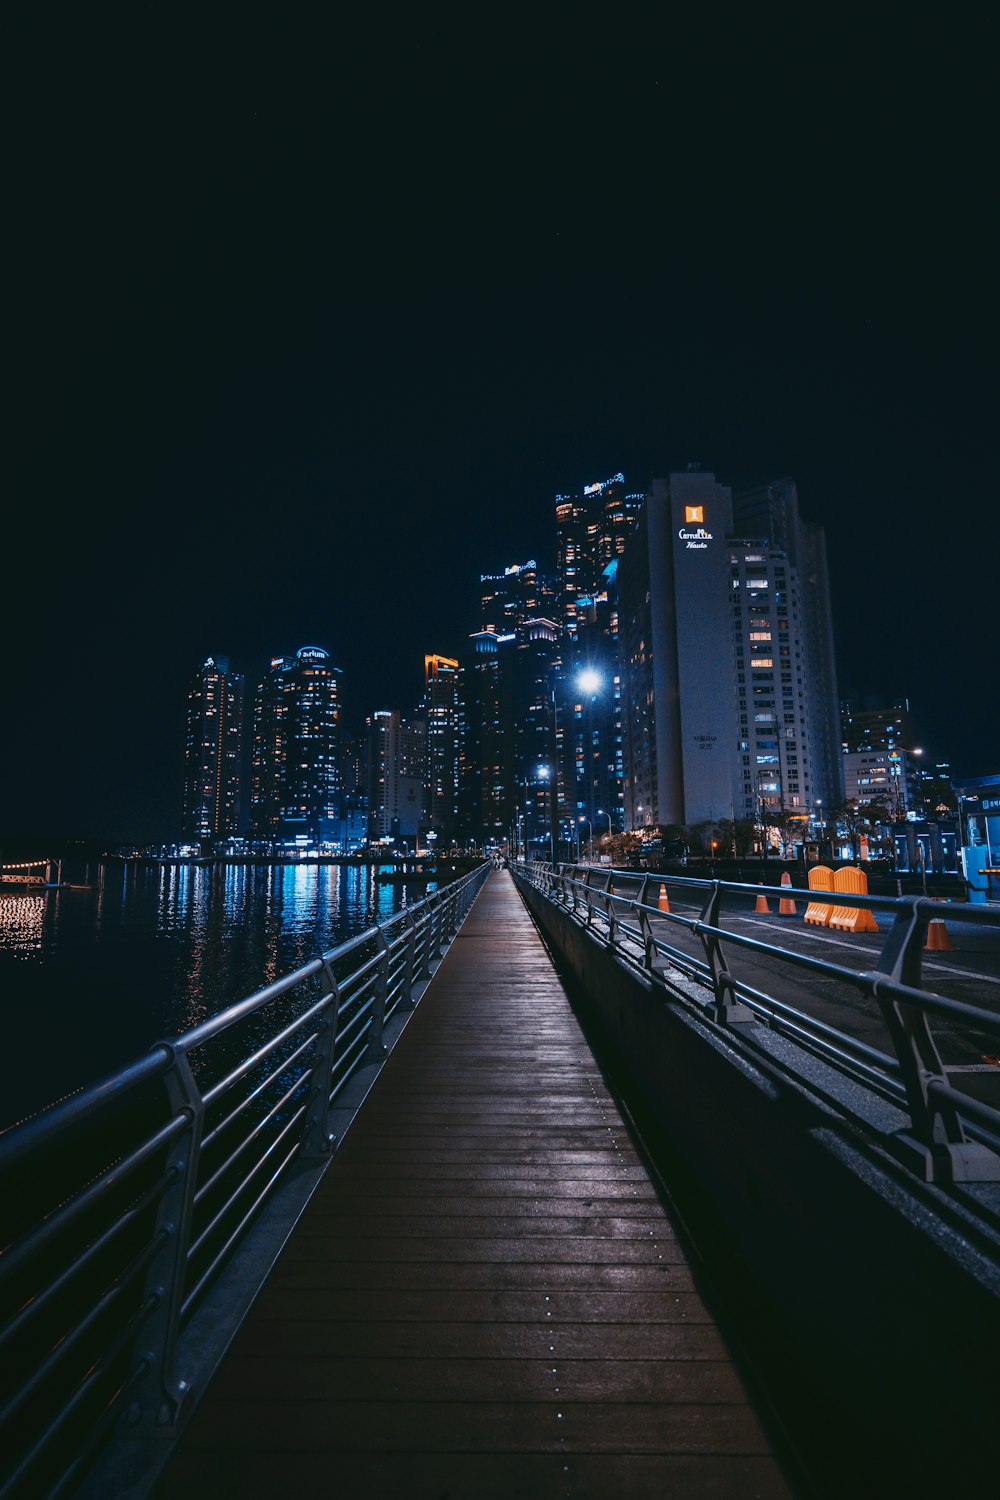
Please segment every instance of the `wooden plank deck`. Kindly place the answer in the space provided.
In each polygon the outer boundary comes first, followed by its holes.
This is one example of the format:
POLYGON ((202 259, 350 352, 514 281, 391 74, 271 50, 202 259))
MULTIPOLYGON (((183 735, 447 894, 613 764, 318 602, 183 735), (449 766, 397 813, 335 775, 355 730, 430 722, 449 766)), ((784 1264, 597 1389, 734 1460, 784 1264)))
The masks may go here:
POLYGON ((480 1499, 487 1497, 682 1497, 785 1500, 791 1495, 733 1362, 694 1284, 674 1230, 615 1107, 543 944, 507 873, 491 875, 278 1263, 155 1493, 158 1500, 289 1495, 480 1499))

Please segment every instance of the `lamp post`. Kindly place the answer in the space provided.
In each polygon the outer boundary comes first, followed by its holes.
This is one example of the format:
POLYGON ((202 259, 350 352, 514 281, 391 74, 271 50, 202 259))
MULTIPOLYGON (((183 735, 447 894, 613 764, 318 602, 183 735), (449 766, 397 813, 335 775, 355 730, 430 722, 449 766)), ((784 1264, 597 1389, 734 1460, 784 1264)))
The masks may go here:
POLYGON ((589 841, 592 845, 593 833, 593 825, 590 819, 582 815, 578 817, 577 828, 577 848, 578 862, 581 862, 580 845, 580 824, 587 823, 589 831, 589 841))
POLYGON ((578 671, 574 679, 574 686, 586 703, 586 716, 582 728, 584 736, 584 753, 582 759, 587 778, 586 799, 590 815, 586 820, 590 829, 591 843, 593 838, 593 822, 595 797, 592 764, 594 706, 604 686, 604 675, 593 666, 587 666, 578 671))
MULTIPOLYGON (((551 768, 547 765, 539 765, 536 774, 539 781, 547 785, 551 777, 551 768)), ((552 820, 550 816, 550 853, 551 861, 554 867, 555 861, 555 839, 552 830, 552 820)))

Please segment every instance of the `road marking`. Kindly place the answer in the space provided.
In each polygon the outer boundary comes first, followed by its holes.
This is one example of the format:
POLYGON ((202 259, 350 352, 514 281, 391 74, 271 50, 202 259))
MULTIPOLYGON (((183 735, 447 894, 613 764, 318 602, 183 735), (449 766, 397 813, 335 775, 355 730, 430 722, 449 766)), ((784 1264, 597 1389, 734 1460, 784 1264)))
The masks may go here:
MULTIPOLYGON (((928 959, 925 954, 922 964, 924 970, 932 969, 936 972, 951 974, 972 980, 1000 986, 1000 978, 979 973, 973 970, 963 970, 928 959)), ((807 935, 811 939, 849 948, 855 951, 880 956, 881 950, 810 930, 807 935)), ((769 931, 776 931, 774 923, 737 913, 730 913, 732 919, 751 923, 767 927, 769 931)))

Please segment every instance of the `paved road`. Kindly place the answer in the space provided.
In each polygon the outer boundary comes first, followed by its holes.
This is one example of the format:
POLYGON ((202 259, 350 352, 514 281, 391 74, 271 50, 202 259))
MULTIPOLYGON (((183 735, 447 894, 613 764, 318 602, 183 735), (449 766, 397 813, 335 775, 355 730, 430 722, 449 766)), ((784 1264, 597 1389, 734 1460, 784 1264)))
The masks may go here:
MULTIPOLYGON (((893 1048, 877 1003, 853 989, 849 981, 796 969, 782 961, 732 945, 726 950, 730 967, 740 978, 830 1025, 890 1054, 893 1048)), ((805 902, 798 902, 796 916, 778 916, 776 899, 770 898, 771 913, 756 913, 754 898, 734 896, 727 898, 720 924, 735 933, 860 972, 875 969, 893 919, 891 913, 876 913, 880 933, 851 934, 820 929, 804 924, 805 902)), ((940 911, 953 952, 925 952, 922 956, 922 986, 940 995, 993 1012, 1000 1018, 1000 924, 991 928, 954 919, 944 903, 940 911)), ((961 1076, 962 1088, 1000 1107, 1000 1036, 934 1019, 931 1025, 947 1071, 961 1076)), ((664 919, 659 933, 683 952, 703 957, 700 941, 679 925, 664 919)), ((696 918, 698 906, 670 895, 671 913, 696 918)))

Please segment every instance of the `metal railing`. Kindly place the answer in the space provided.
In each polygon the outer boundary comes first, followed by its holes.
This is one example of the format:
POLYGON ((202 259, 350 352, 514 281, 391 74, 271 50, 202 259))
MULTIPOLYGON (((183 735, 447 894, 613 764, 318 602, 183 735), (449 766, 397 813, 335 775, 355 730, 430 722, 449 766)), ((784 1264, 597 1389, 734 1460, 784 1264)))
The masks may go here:
MULTIPOLYGON (((769 1033, 781 1033, 844 1077, 894 1106, 908 1120, 887 1141, 890 1150, 925 1181, 943 1184, 1000 1182, 1000 1111, 956 1086, 942 1060, 934 1030, 935 1024, 994 1043, 1000 1039, 1000 1013, 932 993, 922 985, 921 966, 928 925, 946 912, 950 920, 1000 928, 1000 911, 975 905, 941 904, 923 897, 892 898, 635 872, 598 867, 531 863, 518 870, 521 876, 647 979, 719 1026, 737 1029, 747 1043, 763 1045, 769 1033), (747 898, 762 896, 885 912, 893 916, 874 967, 861 971, 722 927, 723 913, 747 898), (764 956, 792 975, 825 975, 875 1003, 893 1048, 886 1052, 749 982, 738 970, 740 953, 764 956), (682 933, 698 940, 681 948, 682 933)), ((836 1104, 843 1109, 846 1091, 839 1089, 836 1104)))
MULTIPOLYGON (((0 1138, 0 1198, 5 1226, 0 1253, 0 1497, 66 1495, 111 1434, 134 1452, 145 1441, 162 1451, 206 1364, 198 1355, 198 1321, 219 1320, 208 1304, 227 1273, 234 1275, 266 1207, 274 1208, 277 1188, 303 1182, 304 1202, 334 1150, 331 1112, 357 1070, 384 1057, 386 1023, 413 1007, 474 900, 490 867, 484 866, 319 957, 0 1138)), ((262 1278, 272 1261, 266 1254, 259 1260, 262 1278)), ((245 1305, 259 1288, 242 1288, 245 1305)))

